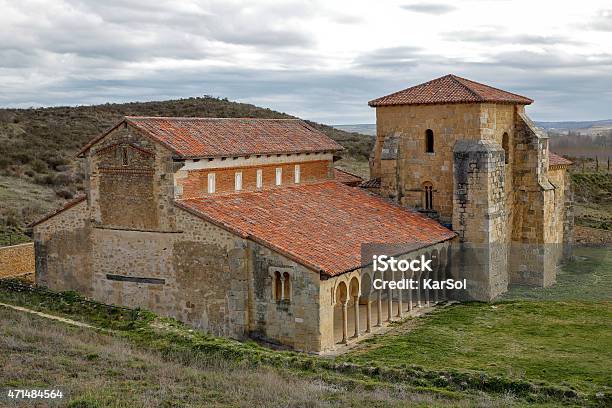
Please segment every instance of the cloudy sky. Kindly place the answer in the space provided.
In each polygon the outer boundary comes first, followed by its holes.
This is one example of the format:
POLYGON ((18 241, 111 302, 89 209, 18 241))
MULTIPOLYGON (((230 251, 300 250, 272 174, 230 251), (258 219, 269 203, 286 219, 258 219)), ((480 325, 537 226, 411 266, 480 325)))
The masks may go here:
POLYGON ((252 103, 321 122, 333 124, 374 123, 374 111, 366 106, 368 100, 448 73, 452 73, 536 99, 528 111, 535 120, 588 120, 612 118, 612 0, 600 1, 470 0, 466 1, 304 0, 239 1, 225 0, 103 0, 0 0, 0 106, 11 107, 92 104, 111 102, 158 100, 191 96, 212 95, 252 103))

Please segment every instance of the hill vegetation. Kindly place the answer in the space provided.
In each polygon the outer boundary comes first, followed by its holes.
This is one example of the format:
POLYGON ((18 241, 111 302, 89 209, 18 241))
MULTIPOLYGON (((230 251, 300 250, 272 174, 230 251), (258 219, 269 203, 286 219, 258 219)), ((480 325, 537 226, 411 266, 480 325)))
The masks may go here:
MULTIPOLYGON (((10 244, 25 239, 19 231, 24 225, 83 190, 83 173, 74 155, 87 141, 105 130, 127 115, 157 116, 290 118, 291 115, 247 104, 206 96, 202 97, 156 102, 141 102, 88 106, 27 109, 0 109, 0 236, 6 237, 3 231, 11 231, 10 244)), ((309 123, 343 145, 347 149, 342 155, 355 161, 367 161, 373 142, 371 138, 355 133, 351 133, 313 122, 309 123)))

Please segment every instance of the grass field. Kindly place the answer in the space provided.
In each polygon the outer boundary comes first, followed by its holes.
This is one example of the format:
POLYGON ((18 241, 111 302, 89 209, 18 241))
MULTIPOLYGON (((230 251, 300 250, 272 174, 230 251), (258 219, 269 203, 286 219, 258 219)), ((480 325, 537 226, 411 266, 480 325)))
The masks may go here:
POLYGON ((251 342, 242 342, 205 335, 171 319, 158 317, 147 311, 123 309, 88 301, 73 293, 53 294, 38 290, 18 290, 22 286, 0 281, 0 302, 19 305, 88 323, 106 331, 75 327, 0 307, 0 387, 38 387, 63 386, 68 392, 71 407, 135 407, 139 406, 326 407, 480 406, 485 407, 560 406, 605 406, 612 402, 610 370, 612 363, 611 250, 600 248, 578 250, 576 260, 564 268, 554 288, 535 290, 514 290, 495 304, 473 303, 449 305, 431 314, 396 325, 391 332, 373 337, 349 354, 334 358, 322 358, 299 353, 274 351, 251 342))
POLYGON ((486 372, 490 374, 567 386, 581 392, 610 392, 612 385, 612 283, 612 250, 583 248, 576 251, 576 260, 564 267, 555 286, 547 289, 518 289, 510 291, 502 300, 493 304, 475 303, 457 304, 439 310, 408 325, 396 327, 392 332, 369 339, 359 349, 344 357, 348 361, 363 363, 376 361, 389 366, 417 365, 430 369, 455 369, 486 372))
MULTIPOLYGON (((272 352, 255 345, 204 336, 169 320, 159 319, 151 320, 152 315, 147 313, 132 316, 110 309, 110 319, 83 304, 82 314, 75 317, 115 329, 110 333, 76 327, 0 307, 0 388, 60 388, 67 396, 63 406, 84 408, 105 407, 314 407, 404 407, 408 405, 418 407, 491 407, 524 406, 525 402, 510 395, 489 394, 481 392, 459 392, 412 385, 398 381, 385 381, 381 376, 369 377, 318 367, 317 363, 305 365, 305 361, 318 359, 293 353, 272 352), (258 354, 278 360, 264 364, 244 356, 258 354)), ((42 302, 41 309, 53 309, 55 314, 70 315, 81 302, 71 303, 67 297, 65 302, 42 302)), ((1 299, 17 301, 20 295, 4 293, 1 299)), ((541 406, 555 406, 551 402, 541 406)))

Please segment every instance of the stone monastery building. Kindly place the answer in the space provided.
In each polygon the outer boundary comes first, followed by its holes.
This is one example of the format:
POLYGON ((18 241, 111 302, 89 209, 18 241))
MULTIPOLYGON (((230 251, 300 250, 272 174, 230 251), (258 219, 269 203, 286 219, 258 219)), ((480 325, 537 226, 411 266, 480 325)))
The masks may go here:
POLYGON ((358 186, 360 179, 333 168, 334 157, 343 147, 301 120, 127 117, 86 145, 79 154, 86 167, 86 194, 31 225, 35 242, 37 283, 55 290, 75 290, 100 301, 133 307, 144 307, 215 334, 241 338, 251 337, 311 352, 321 352, 370 332, 414 309, 455 296, 442 290, 373 290, 371 266, 362 259, 362 243, 401 244, 401 256, 410 259, 423 254, 434 261, 430 278, 466 277, 473 282, 467 297, 488 300, 505 291, 510 283, 544 285, 554 283, 554 269, 563 252, 544 244, 564 245, 571 235, 571 205, 565 159, 549 154, 546 138, 525 115, 524 106, 532 100, 457 77, 447 76, 370 102, 377 110, 377 139, 371 162, 372 179, 358 186), (480 256, 477 268, 466 264, 465 256, 480 256), (512 255, 512 242, 529 245, 512 255))

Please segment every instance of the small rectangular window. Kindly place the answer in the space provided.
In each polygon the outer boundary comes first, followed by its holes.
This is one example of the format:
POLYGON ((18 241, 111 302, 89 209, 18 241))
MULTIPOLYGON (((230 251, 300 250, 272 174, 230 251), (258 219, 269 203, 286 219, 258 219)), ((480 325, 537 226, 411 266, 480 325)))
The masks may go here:
POLYGON ((209 173, 208 176, 208 186, 207 190, 209 194, 215 193, 215 173, 209 173))
POLYGON ((282 184, 282 168, 278 167, 277 169, 276 167, 276 174, 275 183, 277 186, 282 184))
POLYGON ((263 174, 262 169, 257 169, 256 174, 256 187, 257 189, 261 189, 263 185, 263 174))
POLYGON ((242 172, 236 172, 235 175, 235 190, 238 191, 242 190, 242 172))
POLYGON ((294 181, 296 184, 300 183, 300 165, 295 165, 294 172, 294 181))
POLYGON ((123 146, 121 151, 122 155, 122 165, 124 166, 128 166, 129 162, 128 149, 126 146, 123 146))

